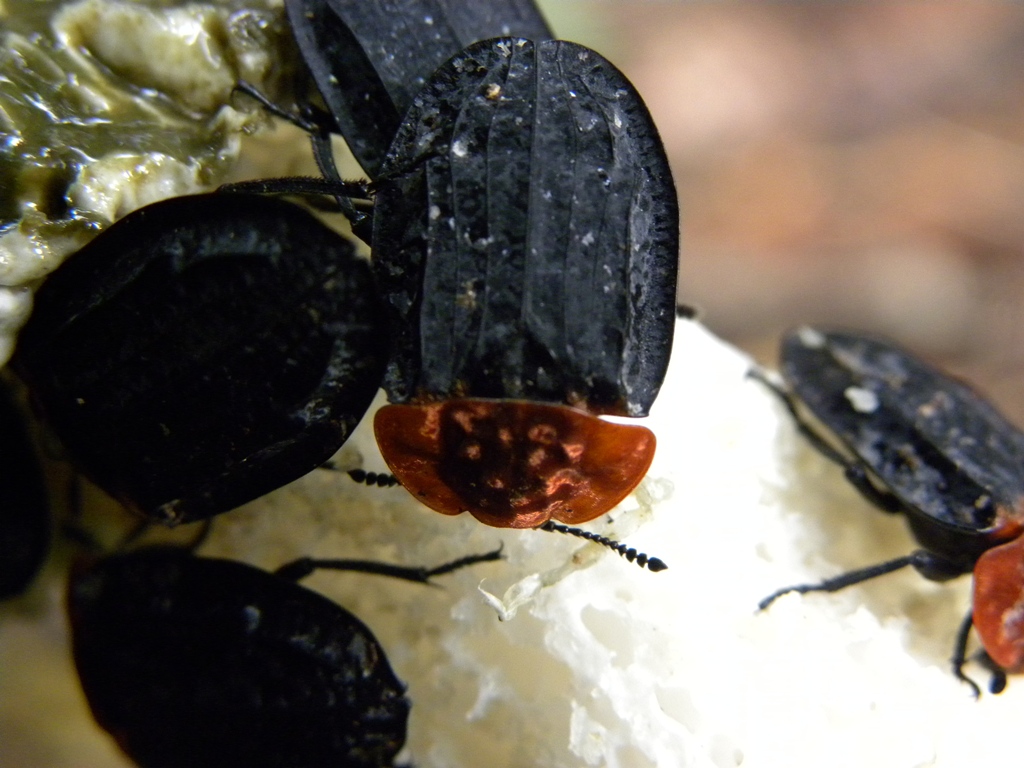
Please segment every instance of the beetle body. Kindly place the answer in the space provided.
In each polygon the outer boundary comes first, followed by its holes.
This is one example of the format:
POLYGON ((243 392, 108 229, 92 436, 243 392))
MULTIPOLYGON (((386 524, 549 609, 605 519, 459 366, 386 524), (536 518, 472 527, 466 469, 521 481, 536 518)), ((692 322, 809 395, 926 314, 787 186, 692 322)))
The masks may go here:
POLYGON ((929 551, 945 559, 966 574, 985 550, 1017 534, 1024 511, 1024 435, 973 390, 899 349, 884 342, 857 335, 837 333, 820 334, 806 329, 788 336, 782 346, 782 374, 800 401, 841 440, 900 503, 916 539, 929 551))
POLYGON ((172 199, 138 210, 104 232, 62 266, 37 293, 35 311, 23 331, 14 362, 40 408, 80 468, 106 490, 132 508, 169 523, 186 522, 226 511, 313 470, 337 450, 363 415, 377 389, 387 357, 385 324, 368 265, 356 256, 350 243, 292 204, 259 196, 214 194, 172 199))
POLYGON ((45 559, 50 539, 50 511, 42 474, 33 445, 25 426, 24 417, 9 385, 0 378, 0 600, 18 595, 29 585, 45 559))
POLYGON ((570 409, 596 420, 597 415, 645 416, 653 402, 667 366, 673 328, 678 247, 678 208, 667 161, 655 128, 638 93, 612 65, 591 50, 568 42, 495 39, 471 45, 435 72, 407 114, 389 152, 375 201, 373 245, 375 270, 391 315, 393 351, 384 385, 392 404, 377 415, 376 431, 390 469, 426 504, 449 514, 482 508, 488 494, 504 495, 505 513, 477 515, 493 526, 535 527, 551 517, 575 523, 594 518, 618 502, 644 475, 654 451, 653 437, 645 428, 603 423, 615 434, 599 441, 618 445, 628 480, 611 480, 616 490, 583 514, 573 506, 591 491, 572 492, 573 476, 587 471, 572 462, 588 445, 544 412, 518 412, 488 403, 511 401, 570 409), (442 500, 430 487, 444 482, 420 448, 390 447, 393 435, 413 430, 443 455, 518 455, 523 482, 515 488, 480 466, 475 470, 483 479, 453 504, 442 500), (571 488, 557 505, 565 516, 551 513, 550 498, 520 504, 531 488, 549 488, 551 496, 571 488), (470 403, 439 429, 436 403, 461 400, 470 403), (556 452, 567 456, 538 475, 528 465, 548 462, 556 452), (489 423, 482 413, 493 406, 496 416, 489 423), (407 408, 425 408, 417 418, 407 408))
POLYGON ((192 765, 302 767, 337 765, 355 768, 389 766, 404 743, 409 704, 380 644, 358 619, 326 598, 284 579, 238 562, 195 557, 181 549, 151 548, 109 557, 73 575, 69 596, 74 655, 81 682, 96 719, 142 767, 154 768, 192 765))
MULTIPOLYGON (((974 626, 990 659, 1000 668, 1013 673, 1024 670, 1024 563, 1024 434, 970 388, 886 342, 851 333, 823 332, 805 328, 786 336, 782 346, 781 371, 790 391, 783 393, 795 415, 801 405, 837 438, 849 455, 842 455, 825 446, 826 453, 846 466, 847 474, 864 494, 888 511, 902 512, 922 549, 911 557, 892 562, 913 565, 927 578, 943 580, 974 571, 974 626)), ((838 577, 830 591, 863 580, 838 577)), ((819 444, 825 441, 804 421, 801 428, 819 444)), ((962 665, 962 647, 954 661, 962 665)), ((796 591, 815 591, 812 584, 796 591)))
POLYGON ((375 0, 287 0, 285 5, 296 40, 317 87, 334 121, 360 164, 371 177, 376 177, 403 116, 424 84, 444 61, 473 42, 500 35, 514 35, 536 40, 550 39, 551 34, 532 0, 508 0, 498 3, 457 0, 375 0))

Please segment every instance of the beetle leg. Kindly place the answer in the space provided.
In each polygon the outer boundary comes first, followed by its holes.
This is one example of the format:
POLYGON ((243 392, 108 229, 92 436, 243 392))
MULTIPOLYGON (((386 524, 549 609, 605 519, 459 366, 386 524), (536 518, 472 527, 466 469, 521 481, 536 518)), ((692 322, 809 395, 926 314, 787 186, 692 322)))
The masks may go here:
POLYGON ((974 698, 978 699, 980 695, 980 690, 977 684, 963 672, 963 667, 967 661, 966 652, 969 635, 973 625, 973 612, 969 610, 961 623, 956 636, 953 654, 950 660, 953 673, 956 678, 970 687, 974 698))
MULTIPOLYGON (((312 153, 317 166, 324 178, 333 183, 344 184, 334 159, 333 148, 331 142, 331 132, 322 125, 319 130, 309 131, 312 153)), ((343 193, 335 193, 334 197, 338 210, 349 220, 354 234, 369 245, 372 234, 372 216, 368 213, 360 211, 350 198, 343 193)))
POLYGON ((916 565, 923 551, 916 551, 911 554, 864 568, 849 572, 812 584, 803 584, 786 587, 778 590, 760 601, 758 605, 758 610, 762 611, 767 609, 775 600, 784 595, 793 592, 804 594, 811 592, 835 592, 847 587, 887 574, 911 565, 916 565))
MULTIPOLYGON (((980 690, 978 685, 963 672, 963 667, 967 661, 966 649, 970 632, 973 626, 973 611, 969 611, 961 623, 956 638, 953 655, 950 659, 954 676, 969 686, 975 699, 980 698, 980 690)), ((974 657, 977 662, 990 673, 989 692, 994 695, 1002 693, 1007 684, 1007 672, 996 664, 986 651, 981 650, 974 657)))
MULTIPOLYGON (((343 214, 349 221, 354 234, 369 245, 372 232, 372 205, 367 202, 371 196, 368 183, 364 181, 346 181, 329 176, 323 177, 281 177, 226 183, 217 188, 217 193, 234 194, 259 194, 292 195, 303 197, 312 207, 343 214), (334 201, 333 205, 316 205, 319 196, 331 197, 334 201)), ((337 176, 336 168, 332 173, 337 176)))
POLYGON ((285 564, 274 571, 275 575, 289 580, 298 581, 318 570, 323 569, 360 572, 386 576, 429 585, 432 577, 446 574, 480 562, 490 562, 502 559, 502 547, 483 554, 466 556, 433 568, 403 566, 373 561, 349 559, 319 559, 304 557, 285 564))
POLYGON ((330 114, 322 110, 318 110, 310 106, 305 107, 300 114, 282 107, 272 101, 261 91, 253 85, 243 80, 238 80, 231 91, 244 94, 255 100, 268 112, 294 125, 310 135, 317 134, 329 135, 335 128, 335 122, 330 114))
MULTIPOLYGON (((303 106, 299 114, 283 108, 272 101, 254 86, 246 81, 239 80, 232 90, 244 94, 254 99, 269 113, 294 125, 309 135, 314 159, 320 172, 327 181, 342 184, 342 180, 334 160, 331 135, 339 130, 334 119, 328 112, 307 104, 303 106)), ((341 194, 334 194, 337 208, 349 220, 356 235, 368 243, 372 233, 369 215, 358 210, 351 200, 341 194)), ((286 190, 281 194, 291 194, 286 190)))
MULTIPOLYGON (((346 185, 341 176, 334 159, 331 137, 332 130, 325 123, 320 125, 318 130, 309 131, 312 153, 317 166, 324 178, 329 182, 339 185, 339 189, 346 185)), ((332 193, 338 209, 349 221, 354 234, 369 246, 372 235, 372 208, 369 212, 361 210, 358 204, 351 199, 349 192, 337 191, 332 193)), ((368 185, 364 183, 360 192, 351 197, 364 198, 369 196, 368 185)), ((324 112, 319 119, 326 120, 332 118, 324 112)), ((306 109, 313 110, 312 106, 306 109)))
POLYGON ((843 468, 846 478, 861 494, 867 500, 882 511, 890 513, 902 512, 905 508, 895 495, 879 488, 870 480, 868 468, 865 464, 849 457, 838 450, 809 423, 800 411, 793 395, 781 385, 773 380, 760 368, 752 367, 748 372, 748 376, 760 382, 778 397, 791 415, 800 434, 820 453, 843 468))
POLYGON ((278 177, 266 179, 258 179, 227 183, 217 188, 217 193, 230 194, 265 194, 306 196, 343 196, 347 200, 368 200, 370 194, 365 181, 338 181, 317 177, 295 176, 297 177, 278 177))

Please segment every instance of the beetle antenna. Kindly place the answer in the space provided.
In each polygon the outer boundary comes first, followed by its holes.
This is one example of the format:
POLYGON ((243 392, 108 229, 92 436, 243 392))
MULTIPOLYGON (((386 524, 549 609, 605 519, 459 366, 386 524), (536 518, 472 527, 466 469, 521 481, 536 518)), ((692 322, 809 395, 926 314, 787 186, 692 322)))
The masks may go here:
POLYGON ((987 654, 983 652, 983 663, 990 669, 991 675, 989 686, 989 692, 994 695, 1002 693, 1005 689, 1008 681, 1006 671, 999 667, 987 654))
POLYGON ((370 472, 360 469, 353 469, 347 473, 351 479, 357 483, 369 486, 386 487, 392 487, 398 485, 402 484, 395 475, 388 473, 382 473, 370 472))
POLYGON ((658 558, 649 556, 612 539, 574 527, 565 526, 549 520, 541 526, 538 530, 567 534, 600 544, 616 552, 630 562, 635 562, 641 567, 646 567, 653 572, 658 572, 668 569, 667 563, 658 558))
MULTIPOLYGON (((399 486, 402 484, 395 475, 388 473, 380 473, 358 469, 353 469, 346 472, 353 481, 359 484, 363 484, 368 486, 387 487, 399 486)), ((328 460, 319 466, 318 468, 336 472, 341 472, 345 471, 332 461, 328 460)))

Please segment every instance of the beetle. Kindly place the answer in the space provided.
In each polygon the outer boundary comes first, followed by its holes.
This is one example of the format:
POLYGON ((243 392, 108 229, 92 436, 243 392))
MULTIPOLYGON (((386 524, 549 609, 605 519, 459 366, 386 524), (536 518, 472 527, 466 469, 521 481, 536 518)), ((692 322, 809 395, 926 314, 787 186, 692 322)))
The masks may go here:
POLYGON ((848 479, 868 500, 886 512, 903 514, 920 548, 908 555, 812 584, 784 587, 760 602, 761 611, 787 592, 831 592, 910 566, 930 580, 943 581, 974 572, 973 605, 958 633, 952 661, 953 673, 978 695, 978 686, 963 673, 970 628, 974 626, 985 652, 980 661, 994 673, 990 689, 996 694, 1005 687, 1007 673, 1024 671, 1024 627, 1019 618, 1024 610, 1024 439, 1024 434, 972 389, 890 343, 859 334, 802 328, 785 336, 781 347, 781 370, 786 388, 770 384, 794 417, 801 433, 824 455, 842 466, 848 479), (825 430, 838 441, 838 449, 830 442, 825 430))
POLYGON ((235 561, 194 556, 189 550, 175 547, 150 547, 105 557, 88 566, 78 565, 69 580, 68 601, 74 659, 83 689, 96 720, 134 761, 146 768, 210 765, 255 767, 344 765, 354 768, 390 766, 405 742, 410 703, 382 648, 368 627, 344 608, 293 581, 320 567, 378 573, 428 584, 431 578, 475 563, 500 559, 500 551, 469 557, 432 569, 405 568, 361 561, 299 560, 273 574, 235 561))
POLYGON ((405 487, 428 506, 445 514, 469 513, 489 526, 535 528, 553 519, 571 524, 592 520, 619 502, 644 476, 654 455, 654 436, 647 428, 603 421, 599 415, 646 416, 667 368, 674 322, 679 210, 665 153, 642 100, 625 77, 596 53, 574 43, 501 38, 473 44, 441 66, 418 96, 392 143, 375 196, 373 245, 374 267, 390 314, 393 348, 384 384, 390 403, 375 415, 375 433, 386 462, 405 487))
POLYGON ((376 270, 392 310, 392 335, 399 340, 385 384, 391 403, 375 417, 375 435, 392 472, 427 505, 449 515, 468 509, 487 525, 537 528, 554 519, 575 523, 593 519, 622 499, 644 475, 654 454, 652 433, 601 421, 593 414, 646 415, 664 374, 671 342, 678 247, 678 209, 670 172, 656 131, 639 95, 613 66, 582 46, 548 40, 550 33, 531 2, 502 7, 501 18, 534 34, 476 43, 452 58, 413 96, 442 51, 494 27, 494 10, 430 2, 418 3, 416 12, 341 0, 290 0, 286 7, 296 40, 335 123, 371 177, 378 177, 372 245, 376 270), (558 275, 581 285, 556 288, 551 278, 558 275), (461 452, 488 454, 467 461, 455 458, 461 452), (397 116, 412 105, 399 127, 397 116))
POLYGON ((388 355, 385 320, 368 264, 356 255, 351 243, 293 204, 267 196, 207 194, 161 201, 126 216, 75 254, 37 291, 35 309, 19 340, 13 363, 39 409, 80 470, 129 508, 170 525, 198 520, 237 507, 313 470, 336 451, 362 417, 377 390, 388 355))
POLYGON ((674 322, 678 237, 678 205, 663 147, 641 98, 622 74, 595 52, 568 42, 499 38, 470 45, 435 72, 413 103, 393 141, 374 189, 372 248, 377 279, 390 311, 393 351, 384 384, 390 403, 375 416, 375 436, 390 470, 422 503, 449 516, 468 511, 481 522, 497 527, 561 529, 552 521, 575 524, 595 519, 623 499, 644 476, 654 455, 655 437, 646 428, 603 421, 599 415, 645 416, 656 395, 667 365, 674 322))
MULTIPOLYGON (((553 36, 532 0, 505 0, 501 3, 440 0, 379 0, 370 4, 362 0, 286 0, 285 7, 296 43, 330 115, 321 120, 331 132, 340 133, 365 172, 376 179, 398 127, 418 92, 441 64, 471 43, 499 35, 545 40, 553 36)), ((329 147, 317 157, 330 157, 329 147)))
POLYGON ((33 444, 26 428, 24 415, 10 383, 5 378, 0 378, 0 497, 0 601, 21 594, 31 583, 46 557, 51 535, 50 508, 42 473, 33 444))

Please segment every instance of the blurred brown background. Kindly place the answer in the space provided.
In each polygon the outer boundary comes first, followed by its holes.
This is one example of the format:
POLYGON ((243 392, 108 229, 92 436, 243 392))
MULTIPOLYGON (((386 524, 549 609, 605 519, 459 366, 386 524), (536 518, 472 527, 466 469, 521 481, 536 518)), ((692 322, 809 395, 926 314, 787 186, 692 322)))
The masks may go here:
POLYGON ((595 47, 618 64, 642 92, 664 137, 684 209, 680 299, 701 308, 703 321, 718 334, 771 363, 780 333, 802 322, 838 325, 884 334, 971 380, 1022 426, 1024 418, 1024 4, 999 2, 717 3, 552 0, 542 4, 557 34, 595 47))

